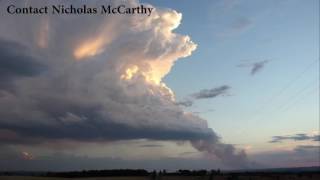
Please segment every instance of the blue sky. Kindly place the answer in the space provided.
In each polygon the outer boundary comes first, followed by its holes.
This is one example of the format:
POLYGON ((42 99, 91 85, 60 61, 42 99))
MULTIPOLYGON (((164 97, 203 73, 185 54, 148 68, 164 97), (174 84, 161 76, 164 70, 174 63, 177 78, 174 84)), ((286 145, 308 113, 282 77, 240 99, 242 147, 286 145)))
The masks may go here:
POLYGON ((174 9, 183 14, 182 23, 176 31, 182 34, 187 34, 198 46, 196 51, 189 57, 177 62, 165 80, 169 87, 173 89, 178 98, 182 99, 201 89, 206 89, 226 84, 232 87, 229 96, 206 100, 199 100, 189 111, 203 112, 199 115, 208 120, 211 127, 217 130, 228 142, 237 143, 267 144, 267 139, 276 134, 289 134, 309 132, 318 130, 319 118, 318 110, 319 106, 319 68, 319 1, 233 1, 201 1, 197 3, 179 3, 171 1, 146 1, 153 4, 174 9), (247 61, 254 62, 264 60, 271 60, 261 71, 251 77, 249 69, 236 67, 237 65, 247 61))

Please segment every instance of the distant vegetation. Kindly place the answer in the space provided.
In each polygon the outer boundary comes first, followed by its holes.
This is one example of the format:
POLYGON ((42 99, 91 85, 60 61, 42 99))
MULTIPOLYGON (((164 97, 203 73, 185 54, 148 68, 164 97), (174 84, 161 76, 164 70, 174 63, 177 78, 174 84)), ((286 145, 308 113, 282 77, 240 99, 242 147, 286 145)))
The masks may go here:
POLYGON ((320 167, 313 167, 309 168, 291 168, 258 170, 247 171, 235 171, 223 172, 219 170, 180 170, 173 172, 167 172, 166 170, 154 171, 149 172, 143 169, 125 169, 103 170, 85 170, 81 171, 59 172, 0 172, 0 180, 17 180, 34 179, 41 180, 52 179, 48 177, 53 177, 54 179, 63 180, 66 178, 86 178, 86 180, 91 180, 91 177, 96 177, 95 179, 100 177, 107 180, 113 179, 130 180, 146 179, 151 180, 184 180, 186 179, 191 180, 195 179, 200 180, 236 180, 249 179, 253 180, 260 179, 276 179, 280 180, 299 179, 303 180, 306 179, 320 179, 320 167))
POLYGON ((45 172, 47 173, 41 172, 1 172, 0 175, 5 176, 11 176, 15 175, 26 176, 35 176, 56 177, 63 177, 67 178, 84 177, 116 177, 123 176, 121 177, 136 176, 148 176, 152 177, 171 176, 200 176, 213 175, 217 175, 221 174, 220 170, 213 170, 209 171, 205 170, 179 170, 175 172, 166 172, 166 170, 155 171, 149 172, 147 170, 141 169, 115 169, 113 170, 85 170, 81 171, 59 172, 45 172))

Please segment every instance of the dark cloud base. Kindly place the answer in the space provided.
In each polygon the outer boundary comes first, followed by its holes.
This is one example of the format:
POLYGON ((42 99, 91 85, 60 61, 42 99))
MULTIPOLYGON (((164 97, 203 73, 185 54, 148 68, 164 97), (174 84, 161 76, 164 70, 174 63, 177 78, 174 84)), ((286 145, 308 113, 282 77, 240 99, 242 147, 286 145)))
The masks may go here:
POLYGON ((27 48, 20 44, 12 41, 5 41, 7 40, 0 39, 0 76, 1 80, 2 80, 19 76, 32 76, 40 74, 44 69, 44 65, 40 64, 38 59, 35 58, 30 55, 32 53, 28 52, 27 48))
POLYGON ((196 131, 192 132, 193 131, 173 130, 167 130, 151 128, 137 128, 115 123, 107 122, 102 123, 89 121, 91 123, 73 124, 57 124, 53 127, 54 126, 49 126, 37 124, 19 125, 13 125, 0 123, 0 127, 3 129, 9 130, 17 133, 21 139, 17 138, 18 139, 11 140, 11 143, 28 143, 37 142, 36 140, 40 138, 42 142, 45 138, 47 140, 67 139, 89 141, 87 140, 96 141, 105 140, 109 141, 124 140, 141 139, 164 140, 190 140, 209 139, 216 136, 211 132, 210 134, 209 128, 207 134, 202 132, 200 133, 196 131))

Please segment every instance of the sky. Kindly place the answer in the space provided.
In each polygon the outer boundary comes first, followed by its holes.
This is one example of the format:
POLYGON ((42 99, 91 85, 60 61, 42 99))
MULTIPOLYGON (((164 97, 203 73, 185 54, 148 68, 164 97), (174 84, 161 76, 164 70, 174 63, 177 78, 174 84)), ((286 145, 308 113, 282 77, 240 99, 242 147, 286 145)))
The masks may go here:
MULTIPOLYGON (((10 2, 1 0, 0 56, 0 170, 70 170, 127 168, 164 169, 235 169, 316 166, 320 166, 319 121, 319 1, 287 0, 254 1, 234 0, 203 0, 196 3, 167 0, 97 1, 85 2, 89 7, 104 4, 135 6, 142 4, 155 9, 150 16, 142 15, 7 15, 5 8, 10 2)), ((80 6, 79 1, 24 1, 14 2, 18 7, 59 4, 80 6)))

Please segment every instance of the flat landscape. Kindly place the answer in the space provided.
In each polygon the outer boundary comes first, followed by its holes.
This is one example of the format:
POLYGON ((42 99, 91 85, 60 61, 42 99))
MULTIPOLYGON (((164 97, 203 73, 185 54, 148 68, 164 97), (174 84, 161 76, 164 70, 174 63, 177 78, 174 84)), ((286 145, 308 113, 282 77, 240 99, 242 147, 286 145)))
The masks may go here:
POLYGON ((320 179, 320 175, 319 173, 317 174, 306 174, 302 175, 292 174, 277 174, 255 175, 219 175, 211 177, 209 176, 169 176, 155 177, 157 178, 151 177, 99 177, 71 178, 49 177, 43 177, 21 176, 0 176, 0 180, 270 180, 274 179, 279 180, 316 180, 320 179))

